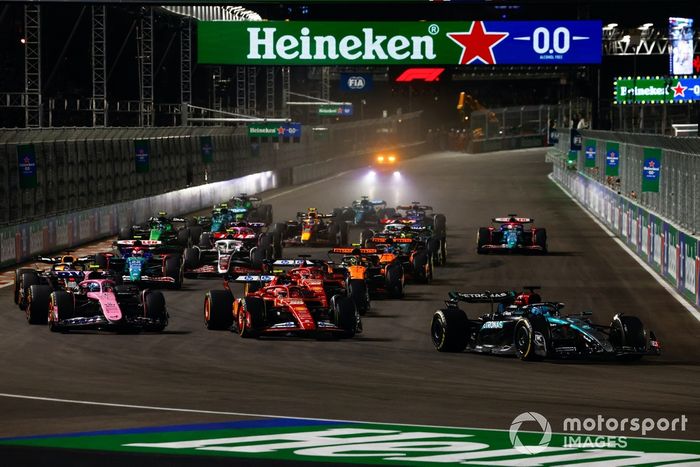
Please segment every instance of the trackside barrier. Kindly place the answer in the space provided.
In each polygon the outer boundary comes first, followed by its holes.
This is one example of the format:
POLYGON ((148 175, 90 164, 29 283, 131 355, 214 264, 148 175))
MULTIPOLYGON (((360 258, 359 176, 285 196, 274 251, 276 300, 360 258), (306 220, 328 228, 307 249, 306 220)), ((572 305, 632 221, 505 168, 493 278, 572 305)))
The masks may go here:
POLYGON ((117 234, 120 228, 144 221, 160 210, 164 210, 173 215, 188 213, 208 207, 227 199, 241 192, 256 193, 278 187, 278 181, 274 172, 266 171, 234 179, 197 186, 131 201, 108 205, 64 214, 41 220, 0 228, 0 268, 31 259, 41 253, 57 251, 68 248, 93 240, 117 234))
POLYGON ((599 182, 590 176, 567 167, 567 156, 556 150, 550 150, 546 160, 553 163, 553 177, 561 186, 621 239, 633 252, 647 263, 696 308, 700 309, 700 257, 698 251, 700 239, 676 224, 643 207, 635 201, 599 182))

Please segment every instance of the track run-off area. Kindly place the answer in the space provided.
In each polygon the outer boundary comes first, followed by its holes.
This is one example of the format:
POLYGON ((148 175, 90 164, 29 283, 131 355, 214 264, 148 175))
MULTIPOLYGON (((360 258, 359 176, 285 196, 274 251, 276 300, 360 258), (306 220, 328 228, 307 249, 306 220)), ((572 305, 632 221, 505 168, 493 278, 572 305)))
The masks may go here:
MULTIPOLYGON (((288 465, 305 461, 428 465, 458 463, 486 465, 635 465, 666 463, 693 466, 700 458, 700 406, 698 399, 700 380, 700 322, 549 179, 544 149, 470 155, 451 152, 434 153, 402 162, 400 176, 370 176, 366 167, 321 181, 260 194, 273 205, 276 222, 290 218, 310 206, 327 213, 364 195, 386 200, 390 207, 419 200, 447 216, 448 265, 436 269, 432 285, 408 285, 403 300, 375 300, 363 321, 363 333, 350 340, 317 340, 286 338, 243 339, 230 331, 209 331, 204 327, 202 307, 206 290, 223 288, 221 279, 187 279, 181 291, 164 291, 171 322, 164 333, 121 334, 105 332, 50 333, 46 326, 30 326, 12 300, 12 287, 0 288, 0 353, 0 456, 19 466, 22 460, 54 459, 57 465, 70 465, 71 459, 156 465, 203 465, 200 456, 207 456, 206 465, 217 465, 233 455, 238 465, 288 465), (543 300, 565 302, 564 312, 592 311, 595 323, 607 324, 618 311, 638 316, 663 344, 663 355, 631 364, 567 361, 523 362, 513 358, 437 353, 430 340, 429 327, 433 311, 442 307, 449 291, 519 290, 524 285, 540 286, 543 300), (536 226, 548 228, 548 255, 476 255, 475 232, 495 217, 512 213, 534 218, 536 226), (602 426, 591 433, 629 436, 623 449, 637 453, 637 462, 614 456, 597 445, 587 450, 561 447, 565 419, 684 419, 674 431, 655 428, 646 433, 602 426), (527 453, 516 450, 508 431, 517 415, 531 412, 544 415, 553 434, 547 448, 537 422, 523 425, 519 440, 544 450, 527 453)), ((326 248, 286 248, 285 258, 307 253, 326 259, 326 248)), ((462 307, 472 318, 489 311, 477 304, 462 307)), ((352 228, 352 242, 359 239, 360 229, 352 228)))

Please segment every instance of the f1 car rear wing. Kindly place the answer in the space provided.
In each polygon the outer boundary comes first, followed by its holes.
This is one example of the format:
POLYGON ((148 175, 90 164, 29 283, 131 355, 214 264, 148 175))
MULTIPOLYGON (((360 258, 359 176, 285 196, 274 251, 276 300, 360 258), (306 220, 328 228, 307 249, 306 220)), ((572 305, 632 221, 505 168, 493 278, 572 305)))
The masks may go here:
POLYGON ((466 292, 458 292, 452 291, 448 293, 448 295, 452 301, 460 301, 470 303, 509 303, 513 302, 515 295, 513 291, 492 292, 487 291, 483 292, 470 293, 466 292))
POLYGON ((328 251, 328 254, 357 255, 371 255, 378 254, 381 252, 376 248, 368 248, 346 247, 336 247, 328 251))
POLYGON ((535 222, 533 218, 517 217, 514 215, 509 217, 502 217, 492 218, 492 222, 499 223, 518 223, 522 224, 535 222))
POLYGON ((370 244, 371 243, 396 244, 402 244, 413 243, 416 241, 411 238, 389 237, 373 237, 369 239, 370 244))
POLYGON ((243 276, 238 276, 232 281, 241 283, 262 282, 269 282, 275 279, 278 276, 272 275, 241 275, 243 276))
POLYGON ((397 210, 401 210, 408 211, 412 210, 415 211, 432 211, 434 207, 426 205, 422 205, 418 202, 412 202, 412 204, 408 205, 400 205, 396 207, 397 210))
POLYGON ((130 240, 118 240, 113 243, 117 246, 128 247, 135 247, 139 246, 148 248, 152 248, 157 247, 163 245, 163 242, 159 240, 147 240, 134 239, 130 240))

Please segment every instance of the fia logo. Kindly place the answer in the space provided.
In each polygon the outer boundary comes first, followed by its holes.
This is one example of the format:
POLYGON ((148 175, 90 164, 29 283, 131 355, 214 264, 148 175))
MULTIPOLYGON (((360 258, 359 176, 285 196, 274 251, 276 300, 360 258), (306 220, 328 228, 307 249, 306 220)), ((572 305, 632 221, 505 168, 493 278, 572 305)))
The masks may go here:
POLYGON ((347 80, 347 85, 349 89, 357 90, 361 90, 365 88, 366 84, 366 81, 364 77, 360 76, 350 76, 347 80))

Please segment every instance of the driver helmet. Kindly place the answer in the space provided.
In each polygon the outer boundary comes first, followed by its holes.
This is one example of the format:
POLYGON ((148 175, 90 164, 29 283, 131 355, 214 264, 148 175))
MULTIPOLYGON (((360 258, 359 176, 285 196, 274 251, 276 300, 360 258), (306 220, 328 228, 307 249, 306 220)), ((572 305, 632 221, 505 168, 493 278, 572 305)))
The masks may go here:
POLYGON ((100 287, 99 283, 93 282, 92 282, 88 284, 88 288, 89 292, 98 292, 100 291, 100 287))
POLYGON ((144 255, 143 249, 140 247, 134 247, 132 251, 132 256, 136 256, 141 257, 144 255))

